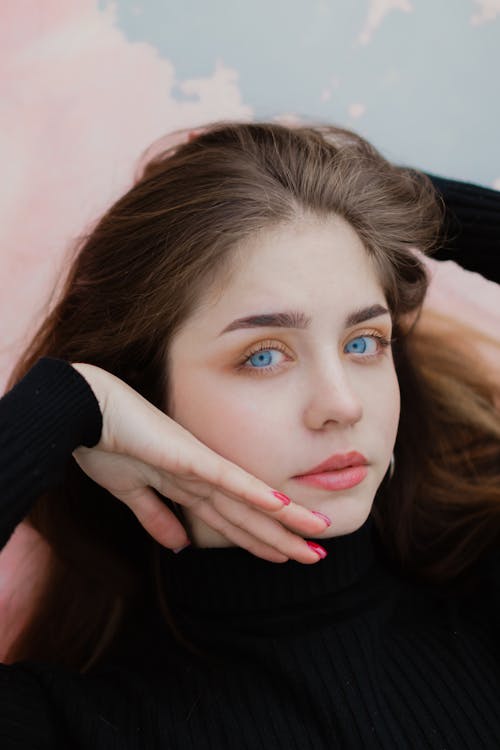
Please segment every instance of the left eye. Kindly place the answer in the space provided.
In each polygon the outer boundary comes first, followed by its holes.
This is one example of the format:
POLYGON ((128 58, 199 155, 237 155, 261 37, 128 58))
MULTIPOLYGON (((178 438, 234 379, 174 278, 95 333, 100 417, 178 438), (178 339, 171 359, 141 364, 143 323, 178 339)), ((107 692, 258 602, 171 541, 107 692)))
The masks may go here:
POLYGON ((260 367, 261 366, 266 367, 272 364, 272 352, 278 351, 280 350, 270 348, 268 349, 264 349, 253 353, 248 359, 248 360, 252 365, 260 367))
POLYGON ((375 352, 377 348, 377 343, 373 336, 359 336, 354 339, 347 344, 347 346, 354 345, 354 348, 352 349, 352 353, 358 353, 365 354, 367 349, 366 340, 371 340, 375 352), (362 342, 361 344, 358 342, 362 342))

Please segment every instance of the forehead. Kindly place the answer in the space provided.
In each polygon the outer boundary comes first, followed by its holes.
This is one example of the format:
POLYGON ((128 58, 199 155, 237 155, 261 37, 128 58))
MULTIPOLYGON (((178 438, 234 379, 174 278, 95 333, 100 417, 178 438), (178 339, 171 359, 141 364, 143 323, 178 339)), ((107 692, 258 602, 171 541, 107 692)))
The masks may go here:
POLYGON ((200 318, 226 316, 232 312, 245 314, 284 306, 308 309, 327 307, 339 309, 339 316, 345 312, 345 308, 375 300, 382 302, 385 298, 375 265, 353 228, 339 216, 322 219, 308 217, 290 224, 264 230, 240 243, 234 250, 226 274, 208 289, 194 317, 200 318))

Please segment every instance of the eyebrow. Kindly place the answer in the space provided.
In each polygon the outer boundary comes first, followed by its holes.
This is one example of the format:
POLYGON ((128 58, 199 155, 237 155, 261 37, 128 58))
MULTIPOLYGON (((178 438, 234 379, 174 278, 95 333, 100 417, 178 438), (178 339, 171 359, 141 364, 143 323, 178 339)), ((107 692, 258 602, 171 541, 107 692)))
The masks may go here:
MULTIPOLYGON (((233 321, 221 331, 220 335, 230 331, 260 327, 277 327, 281 328, 306 329, 310 327, 311 319, 302 312, 296 311, 288 311, 284 312, 272 313, 255 315, 239 318, 233 321)), ((346 316, 343 327, 348 328, 360 323, 382 315, 390 314, 389 310, 385 307, 379 304, 372 304, 372 305, 355 310, 346 316)))

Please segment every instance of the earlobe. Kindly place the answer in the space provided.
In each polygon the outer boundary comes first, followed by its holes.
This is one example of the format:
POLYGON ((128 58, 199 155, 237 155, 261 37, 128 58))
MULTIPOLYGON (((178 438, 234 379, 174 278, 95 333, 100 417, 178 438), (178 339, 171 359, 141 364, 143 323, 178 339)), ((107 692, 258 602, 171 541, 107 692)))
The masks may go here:
POLYGON ((389 474, 389 480, 393 478, 395 467, 395 456, 394 452, 392 452, 390 461, 389 474))
POLYGON ((385 482, 390 482, 393 477, 395 468, 395 456, 394 451, 391 455, 390 463, 388 468, 382 480, 381 485, 385 482))

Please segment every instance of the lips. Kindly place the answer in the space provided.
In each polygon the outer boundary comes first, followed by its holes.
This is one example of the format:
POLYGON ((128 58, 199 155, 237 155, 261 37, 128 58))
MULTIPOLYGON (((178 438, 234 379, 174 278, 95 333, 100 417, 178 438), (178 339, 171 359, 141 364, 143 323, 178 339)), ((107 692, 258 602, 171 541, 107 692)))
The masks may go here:
POLYGON ((357 467, 366 465, 368 463, 366 458, 360 453, 356 451, 352 451, 347 453, 341 454, 340 453, 334 454, 316 466, 303 472, 302 474, 297 475, 297 477, 306 476, 323 473, 336 471, 344 469, 348 467, 357 467))
POLYGON ((327 472, 317 473, 299 476, 294 478, 296 482, 316 488, 331 491, 337 491, 351 488, 361 483, 366 477, 368 473, 368 467, 364 466, 352 466, 327 472))

